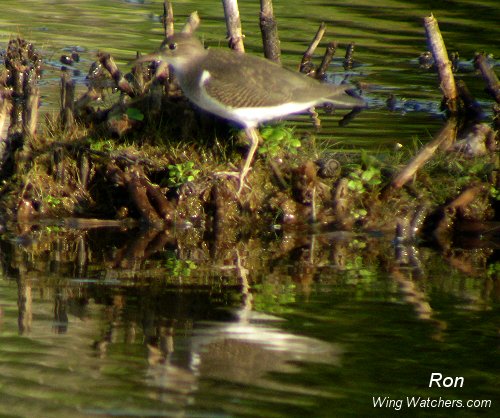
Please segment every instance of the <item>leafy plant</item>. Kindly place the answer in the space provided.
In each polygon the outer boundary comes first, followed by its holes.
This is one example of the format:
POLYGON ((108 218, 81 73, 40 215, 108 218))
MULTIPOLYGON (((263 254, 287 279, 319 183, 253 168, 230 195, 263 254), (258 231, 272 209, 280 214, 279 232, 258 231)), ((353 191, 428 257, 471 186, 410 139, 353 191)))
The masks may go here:
POLYGON ((129 107, 126 111, 126 114, 129 119, 134 120, 140 121, 144 120, 144 114, 138 109, 133 107, 129 107))
POLYGON ((493 199, 498 200, 500 201, 500 190, 496 188, 493 186, 491 186, 490 189, 490 194, 493 199))
POLYGON ((190 260, 181 260, 176 257, 175 254, 169 254, 165 264, 168 270, 169 269, 171 273, 171 276, 175 277, 180 278, 190 277, 192 271, 197 268, 196 264, 190 260))
POLYGON ((488 266, 487 272, 487 276, 492 278, 494 279, 500 276, 500 262, 494 262, 488 266))
POLYGON ((62 204, 62 199, 55 197, 51 195, 49 195, 45 197, 45 202, 46 200, 47 204, 54 208, 62 204))
POLYGON ((281 151, 287 151, 293 154, 297 154, 297 150, 301 145, 300 140, 294 136, 294 129, 282 126, 266 126, 259 132, 263 140, 263 145, 259 148, 258 152, 275 158, 281 151))
POLYGON ((200 171, 199 169, 194 169, 194 162, 188 161, 189 162, 180 163, 168 166, 169 172, 169 177, 167 183, 169 187, 178 187, 188 182, 194 181, 200 171))
POLYGON ((361 165, 355 165, 352 172, 349 175, 349 180, 347 185, 350 190, 360 194, 366 192, 366 189, 372 189, 381 183, 381 179, 380 160, 364 151, 361 154, 361 165))
POLYGON ((353 208, 350 212, 354 219, 358 220, 362 219, 367 216, 368 212, 366 209, 362 208, 353 208))
POLYGON ((296 285, 293 283, 282 283, 278 284, 274 283, 263 283, 261 284, 256 284, 252 287, 254 291, 253 295, 254 310, 268 313, 283 314, 291 311, 290 305, 296 301, 296 285))
POLYGON ((381 173, 378 167, 372 166, 363 171, 360 167, 358 170, 354 171, 349 174, 349 180, 347 186, 350 190, 361 194, 365 192, 367 187, 371 189, 381 183, 381 173))
POLYGON ((99 141, 91 142, 90 145, 91 150, 96 151, 111 151, 114 147, 113 142, 110 140, 101 140, 103 141, 99 141))

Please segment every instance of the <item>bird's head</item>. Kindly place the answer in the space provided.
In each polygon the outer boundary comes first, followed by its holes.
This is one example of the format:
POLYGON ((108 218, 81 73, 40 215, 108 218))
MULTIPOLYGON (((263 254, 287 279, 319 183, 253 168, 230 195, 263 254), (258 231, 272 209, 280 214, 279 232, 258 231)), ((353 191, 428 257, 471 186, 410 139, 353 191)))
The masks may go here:
POLYGON ((139 58, 136 62, 163 61, 173 66, 177 70, 181 70, 192 61, 204 56, 207 52, 199 40, 194 35, 183 33, 179 33, 165 39, 160 48, 157 52, 139 58))

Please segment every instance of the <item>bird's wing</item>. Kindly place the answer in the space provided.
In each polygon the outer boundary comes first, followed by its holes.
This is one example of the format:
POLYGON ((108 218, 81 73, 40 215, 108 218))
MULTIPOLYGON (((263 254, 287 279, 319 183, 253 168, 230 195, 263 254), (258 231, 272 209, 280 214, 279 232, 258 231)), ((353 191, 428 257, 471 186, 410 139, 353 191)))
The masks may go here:
POLYGON ((225 51, 214 50, 211 54, 215 55, 205 70, 207 75, 204 87, 207 93, 214 99, 225 105, 233 107, 264 107, 278 105, 289 101, 293 98, 294 84, 289 81, 288 72, 293 76, 292 72, 286 71, 287 77, 277 77, 276 72, 282 74, 283 69, 279 66, 253 56, 225 51), (237 62, 233 61, 236 53, 238 58, 237 62))

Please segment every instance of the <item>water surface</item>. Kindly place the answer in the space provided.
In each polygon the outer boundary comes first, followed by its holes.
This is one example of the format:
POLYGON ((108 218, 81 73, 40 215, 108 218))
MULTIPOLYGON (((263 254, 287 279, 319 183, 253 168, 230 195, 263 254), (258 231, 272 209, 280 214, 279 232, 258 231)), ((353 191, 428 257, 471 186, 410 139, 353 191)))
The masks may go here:
MULTIPOLYGON (((488 247, 442 253, 427 248, 397 247, 384 236, 356 235, 338 232, 308 236, 294 234, 240 241, 231 245, 212 243, 212 248, 188 238, 191 232, 152 233, 141 231, 60 231, 32 232, 16 239, 8 235, 0 242, 3 271, 0 280, 0 369, 1 413, 7 416, 211 416, 346 416, 391 415, 393 409, 373 410, 373 397, 386 396, 396 399, 412 397, 492 400, 493 407, 453 410, 460 416, 494 416, 499 398, 498 323, 500 288, 493 272, 487 273, 483 266, 492 264, 496 252, 488 247), (465 377, 465 387, 449 389, 427 388, 432 372, 465 377), (153 249, 160 239, 164 245, 153 249)), ((449 416, 449 409, 403 408, 411 415, 449 416)))

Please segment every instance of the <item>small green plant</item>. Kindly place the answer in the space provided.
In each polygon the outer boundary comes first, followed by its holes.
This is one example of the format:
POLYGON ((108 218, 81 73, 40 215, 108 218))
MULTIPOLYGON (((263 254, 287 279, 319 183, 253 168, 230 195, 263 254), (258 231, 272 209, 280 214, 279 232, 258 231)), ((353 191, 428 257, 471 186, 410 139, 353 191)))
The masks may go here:
POLYGON ((261 129, 260 134, 263 139, 263 145, 259 149, 258 153, 271 157, 275 157, 282 151, 287 151, 293 154, 297 154, 297 150, 301 145, 300 140, 294 136, 294 131, 292 128, 281 126, 266 126, 261 129))
POLYGON ((194 169, 194 162, 188 161, 189 162, 180 163, 168 166, 169 172, 169 177, 167 183, 169 187, 178 187, 188 182, 194 181, 200 171, 199 169, 194 169))
POLYGON ((487 276, 494 279, 500 276, 500 262, 494 262, 488 266, 487 272, 487 276))
POLYGON ((360 194, 364 193, 367 189, 371 189, 381 184, 381 178, 380 161, 376 158, 363 151, 361 155, 361 165, 357 164, 352 167, 353 171, 349 175, 349 180, 347 186, 350 190, 360 194))
POLYGON ((45 226, 45 231, 51 233, 55 233, 60 232, 64 230, 62 227, 58 226, 45 226))
POLYGON ((374 266, 368 266, 362 256, 353 254, 353 257, 349 257, 344 267, 346 278, 346 282, 349 284, 360 284, 360 282, 370 282, 378 276, 374 270, 374 266))
POLYGON ((490 194, 493 199, 498 200, 500 201, 500 190, 496 188, 493 186, 491 186, 490 189, 490 194))
POLYGON ((129 107, 128 109, 127 107, 126 113, 127 117, 132 120, 140 121, 144 120, 144 114, 138 109, 133 107, 129 107))
POLYGON ((46 196, 45 200, 48 205, 54 208, 61 205, 62 203, 62 199, 55 197, 51 195, 47 195, 49 196, 46 196))
POLYGON ((190 276, 193 270, 196 270, 197 267, 195 263, 190 260, 181 260, 177 258, 175 254, 169 253, 165 263, 168 270, 169 270, 172 277, 181 278, 191 277, 190 276))
POLYGON ((103 141, 99 141, 91 142, 90 146, 91 150, 96 151, 109 151, 115 148, 114 147, 112 140, 101 140, 103 141))
POLYGON ((350 212, 354 219, 358 220, 362 219, 367 216, 368 213, 366 209, 362 208, 358 208, 358 209, 355 208, 350 211, 350 212))
POLYGON ((360 167, 354 171, 349 174, 349 180, 347 184, 349 190, 362 194, 366 191, 366 187, 371 188, 380 184, 381 182, 381 173, 378 167, 372 166, 363 171, 360 167))

